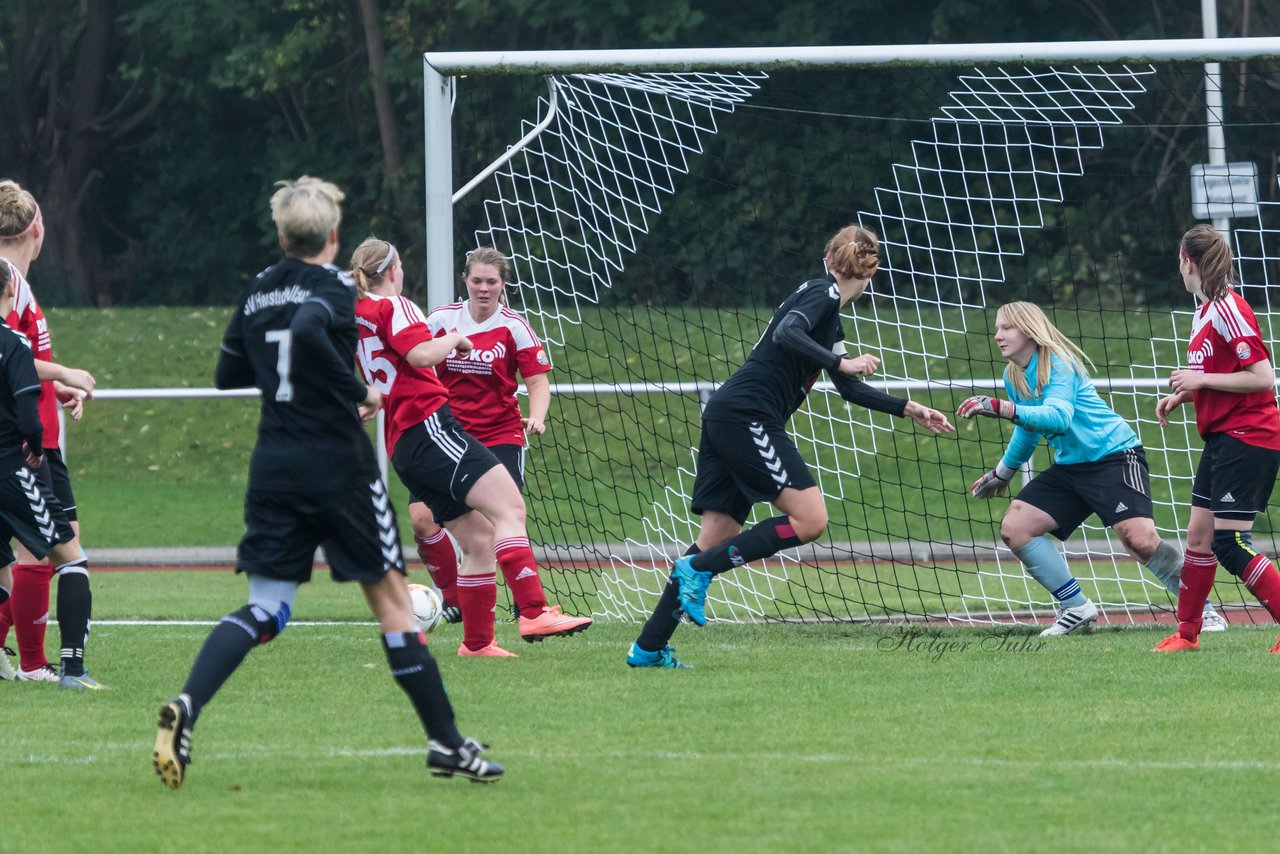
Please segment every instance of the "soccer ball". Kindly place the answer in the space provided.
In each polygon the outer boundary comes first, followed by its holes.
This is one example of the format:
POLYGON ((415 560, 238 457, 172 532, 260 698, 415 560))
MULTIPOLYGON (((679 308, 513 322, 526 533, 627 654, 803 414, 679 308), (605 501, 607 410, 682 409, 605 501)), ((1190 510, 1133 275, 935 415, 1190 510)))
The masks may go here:
POLYGON ((419 624, 420 629, 425 633, 429 633, 434 630, 441 620, 443 612, 443 601, 438 591, 433 587, 420 584, 409 584, 413 613, 419 624))

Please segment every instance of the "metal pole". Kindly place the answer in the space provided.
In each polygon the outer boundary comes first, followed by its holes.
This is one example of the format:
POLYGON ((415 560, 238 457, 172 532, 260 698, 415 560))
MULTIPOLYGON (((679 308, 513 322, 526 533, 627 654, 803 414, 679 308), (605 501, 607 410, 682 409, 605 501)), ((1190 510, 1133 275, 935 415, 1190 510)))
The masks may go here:
POLYGON ((454 205, 473 189, 513 158, 548 127, 556 116, 557 112, 559 86, 554 77, 548 77, 549 98, 547 114, 540 122, 505 152, 452 195, 454 205))
POLYGON ((453 225, 451 119, 454 78, 443 76, 424 61, 424 92, 425 176, 427 310, 451 302, 453 297, 453 225))
POLYGON ((832 67, 953 65, 959 63, 1039 62, 1048 63, 1071 61, 1124 62, 1167 60, 1199 61, 1274 58, 1280 51, 1280 37, 1252 37, 1217 39, 1118 40, 1085 42, 1048 42, 807 47, 665 49, 495 52, 436 52, 425 54, 425 63, 442 74, 499 74, 523 71, 550 74, 600 73, 612 71, 734 71, 832 67))
MULTIPOLYGON (((1227 163, 1225 134, 1223 128, 1223 106, 1220 62, 1205 63, 1205 88, 1208 159, 1209 164, 1221 165, 1227 163)), ((1201 0, 1203 34, 1205 39, 1218 39, 1218 29, 1216 0, 1201 0)), ((1213 221, 1216 229, 1226 237, 1230 227, 1230 218, 1217 218, 1213 221)))

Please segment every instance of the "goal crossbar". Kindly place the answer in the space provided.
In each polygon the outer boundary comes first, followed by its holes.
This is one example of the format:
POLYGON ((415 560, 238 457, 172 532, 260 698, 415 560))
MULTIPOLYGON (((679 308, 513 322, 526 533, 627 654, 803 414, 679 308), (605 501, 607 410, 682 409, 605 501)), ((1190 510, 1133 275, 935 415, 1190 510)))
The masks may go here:
POLYGON ((838 46, 809 46, 766 48, 706 48, 605 50, 429 52, 423 55, 426 67, 443 76, 466 74, 553 73, 600 73, 630 71, 680 72, 866 66, 905 66, 1001 63, 1121 62, 1163 60, 1208 62, 1273 57, 1280 52, 1280 38, 1276 37, 1213 38, 1094 41, 838 46))

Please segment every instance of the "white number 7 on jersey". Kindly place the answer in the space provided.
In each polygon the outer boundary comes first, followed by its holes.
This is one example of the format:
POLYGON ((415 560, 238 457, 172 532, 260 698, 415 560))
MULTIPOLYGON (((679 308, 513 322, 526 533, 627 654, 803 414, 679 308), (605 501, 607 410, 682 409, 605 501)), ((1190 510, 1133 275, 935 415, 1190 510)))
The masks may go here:
POLYGON ((265 340, 269 343, 277 344, 278 350, 276 367, 278 376, 278 385, 274 400, 280 402, 292 402, 293 389, 290 379, 292 334, 289 329, 269 331, 265 333, 265 340))

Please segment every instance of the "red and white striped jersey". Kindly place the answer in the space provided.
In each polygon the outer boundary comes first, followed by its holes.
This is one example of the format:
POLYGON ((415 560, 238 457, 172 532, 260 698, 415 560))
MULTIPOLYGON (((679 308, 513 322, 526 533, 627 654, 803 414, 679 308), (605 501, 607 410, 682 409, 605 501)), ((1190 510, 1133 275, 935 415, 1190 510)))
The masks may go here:
POLYGON ((431 368, 418 368, 409 364, 405 357, 415 346, 434 338, 420 309, 404 296, 381 296, 368 294, 356 301, 356 322, 359 334, 357 360, 366 383, 377 387, 384 397, 386 446, 388 455, 393 455, 396 442, 407 429, 424 421, 448 401, 448 392, 431 368))
POLYGON ((521 314, 504 306, 483 322, 477 322, 470 314, 468 300, 438 307, 429 313, 427 322, 436 337, 457 331, 470 339, 474 348, 468 353, 454 353, 437 367, 437 373, 449 391, 451 410, 466 431, 486 446, 509 444, 523 446, 525 441, 521 412, 515 396, 519 377, 527 377, 551 371, 550 360, 530 325, 521 314))
MULTIPOLYGON (((1214 374, 1234 373, 1253 363, 1269 359, 1270 355, 1262 337, 1257 319, 1249 304, 1233 289, 1223 296, 1202 305, 1196 310, 1188 352, 1188 366, 1190 370, 1214 374)), ((1250 445, 1280 450, 1280 413, 1273 388, 1255 392, 1243 393, 1203 388, 1192 391, 1198 431, 1205 438, 1214 433, 1227 433, 1250 445)))
MULTIPOLYGON (((0 259, 8 268, 15 287, 14 307, 6 319, 9 326, 27 337, 31 344, 35 360, 54 362, 47 321, 28 282, 13 264, 6 259, 0 259)), ((43 447, 51 449, 60 447, 60 427, 58 415, 59 407, 52 382, 42 382, 38 407, 43 433, 43 447)))

